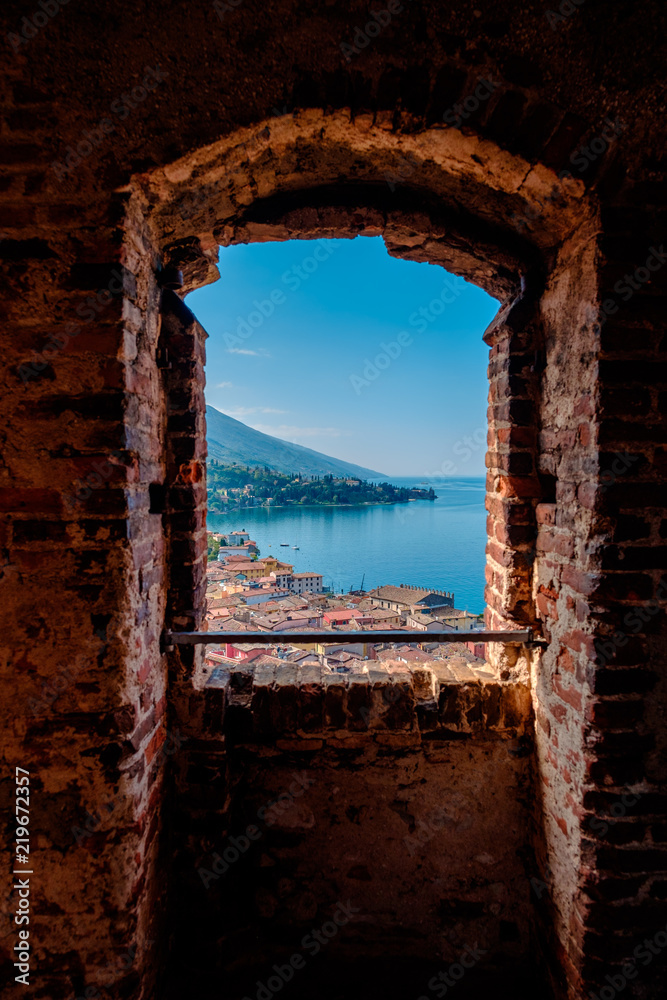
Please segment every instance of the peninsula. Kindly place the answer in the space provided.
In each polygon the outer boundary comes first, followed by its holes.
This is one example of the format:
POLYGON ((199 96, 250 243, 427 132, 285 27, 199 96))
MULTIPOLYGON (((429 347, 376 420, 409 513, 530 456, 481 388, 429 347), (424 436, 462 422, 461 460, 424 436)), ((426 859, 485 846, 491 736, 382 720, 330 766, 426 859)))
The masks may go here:
POLYGON ((403 503, 418 500, 435 500, 435 492, 431 489, 397 487, 385 482, 376 484, 362 479, 336 477, 330 474, 321 476, 307 476, 300 473, 284 474, 267 468, 254 468, 239 464, 225 465, 212 460, 208 465, 208 509, 212 514, 259 506, 319 505, 355 506, 403 503))

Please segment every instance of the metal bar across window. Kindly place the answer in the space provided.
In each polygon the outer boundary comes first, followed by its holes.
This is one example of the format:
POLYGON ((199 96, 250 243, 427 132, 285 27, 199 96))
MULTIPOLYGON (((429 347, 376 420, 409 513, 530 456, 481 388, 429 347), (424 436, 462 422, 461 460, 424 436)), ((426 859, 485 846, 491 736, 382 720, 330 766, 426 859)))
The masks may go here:
POLYGON ((220 643, 269 644, 288 644, 295 645, 313 643, 325 645, 355 643, 389 643, 400 644, 420 642, 452 643, 477 642, 498 642, 508 644, 531 644, 536 638, 532 629, 518 629, 516 630, 436 632, 422 631, 343 631, 314 633, 305 631, 267 632, 216 632, 194 631, 186 632, 164 631, 163 636, 163 648, 167 649, 176 645, 191 645, 220 643))

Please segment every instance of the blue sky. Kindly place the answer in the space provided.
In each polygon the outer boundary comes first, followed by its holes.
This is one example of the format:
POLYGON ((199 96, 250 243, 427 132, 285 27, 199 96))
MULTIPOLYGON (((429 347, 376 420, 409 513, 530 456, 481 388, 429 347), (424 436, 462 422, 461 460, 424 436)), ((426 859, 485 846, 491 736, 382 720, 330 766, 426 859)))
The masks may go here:
POLYGON ((381 238, 359 237, 353 240, 288 241, 235 246, 220 249, 220 281, 191 293, 186 301, 207 330, 207 403, 263 432, 393 476, 483 475, 486 429, 488 350, 481 337, 500 305, 480 289, 434 266, 390 258, 381 238))

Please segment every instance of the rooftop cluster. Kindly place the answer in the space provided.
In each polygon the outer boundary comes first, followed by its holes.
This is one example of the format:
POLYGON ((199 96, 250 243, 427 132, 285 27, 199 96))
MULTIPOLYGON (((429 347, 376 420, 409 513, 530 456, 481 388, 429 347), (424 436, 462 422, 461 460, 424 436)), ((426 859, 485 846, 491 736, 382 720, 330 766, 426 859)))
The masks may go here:
POLYGON ((428 641, 428 633, 482 629, 482 616, 455 609, 453 593, 426 588, 386 585, 366 593, 360 591, 337 594, 323 588, 322 575, 316 572, 294 573, 293 566, 274 557, 254 558, 247 551, 256 545, 244 531, 224 536, 218 560, 207 567, 207 630, 239 633, 239 641, 207 645, 207 667, 213 667, 252 662, 256 667, 289 662, 305 667, 320 666, 336 672, 367 672, 369 661, 385 663, 388 669, 404 669, 405 663, 479 663, 485 660, 485 644, 480 642, 441 644, 428 641), (396 643, 358 641, 338 641, 330 634, 338 631, 383 632, 396 631, 396 643), (267 644, 248 644, 243 641, 243 633, 267 632, 267 644), (290 633, 313 632, 313 642, 293 646, 289 640, 290 633), (424 642, 401 642, 401 632, 424 632, 424 642), (269 635, 285 634, 285 641, 278 644, 269 635))

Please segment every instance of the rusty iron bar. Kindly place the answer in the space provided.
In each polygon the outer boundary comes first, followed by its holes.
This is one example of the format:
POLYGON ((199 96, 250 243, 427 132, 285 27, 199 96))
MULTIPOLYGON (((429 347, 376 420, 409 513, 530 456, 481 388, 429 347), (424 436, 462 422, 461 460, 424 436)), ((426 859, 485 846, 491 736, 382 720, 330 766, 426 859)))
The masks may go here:
POLYGON ((417 631, 398 631, 302 632, 217 632, 189 631, 182 632, 164 631, 162 641, 162 649, 167 650, 177 645, 192 645, 217 643, 284 644, 296 645, 308 643, 330 644, 353 643, 390 643, 399 644, 419 642, 458 643, 470 641, 483 642, 498 642, 508 644, 530 644, 538 639, 530 628, 514 630, 439 632, 417 631))

